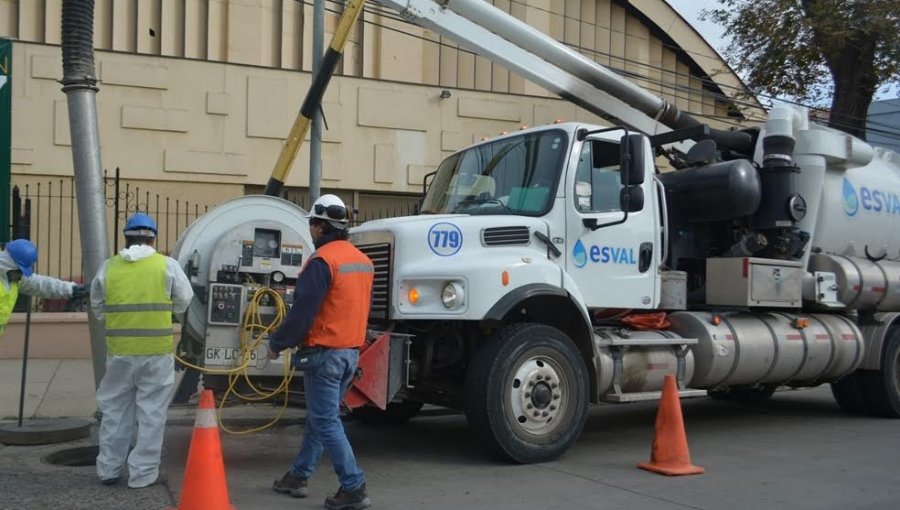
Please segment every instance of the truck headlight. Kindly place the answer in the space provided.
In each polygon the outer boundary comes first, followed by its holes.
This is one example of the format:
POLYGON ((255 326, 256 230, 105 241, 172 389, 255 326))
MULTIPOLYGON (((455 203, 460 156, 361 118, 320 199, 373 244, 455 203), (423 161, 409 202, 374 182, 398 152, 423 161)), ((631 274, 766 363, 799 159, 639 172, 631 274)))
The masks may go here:
POLYGON ((456 283, 452 282, 445 284, 442 290, 441 295, 442 302, 445 307, 449 309, 459 306, 463 300, 463 290, 461 286, 456 283))

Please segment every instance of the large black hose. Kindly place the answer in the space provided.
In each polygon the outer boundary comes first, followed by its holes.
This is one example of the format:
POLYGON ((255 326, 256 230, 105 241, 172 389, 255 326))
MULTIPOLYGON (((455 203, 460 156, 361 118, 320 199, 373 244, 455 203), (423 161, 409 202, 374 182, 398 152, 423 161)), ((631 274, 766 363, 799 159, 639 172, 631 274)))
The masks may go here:
POLYGON ((94 0, 64 0, 62 7, 62 45, 63 73, 62 84, 66 87, 94 87, 96 83, 93 46, 93 34, 94 0))

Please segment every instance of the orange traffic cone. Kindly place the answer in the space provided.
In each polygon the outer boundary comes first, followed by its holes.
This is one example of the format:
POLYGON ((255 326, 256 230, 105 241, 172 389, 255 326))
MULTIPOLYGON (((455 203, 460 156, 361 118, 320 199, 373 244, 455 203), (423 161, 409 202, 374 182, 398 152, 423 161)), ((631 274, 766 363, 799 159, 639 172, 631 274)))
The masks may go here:
POLYGON ((235 510, 230 501, 227 487, 213 394, 211 390, 204 390, 201 394, 183 480, 180 503, 176 510, 235 510))
POLYGON ((651 461, 639 464, 639 468, 670 476, 681 475, 700 474, 704 472, 703 468, 692 465, 690 460, 678 392, 674 376, 666 375, 662 395, 655 423, 655 433, 652 448, 651 461))

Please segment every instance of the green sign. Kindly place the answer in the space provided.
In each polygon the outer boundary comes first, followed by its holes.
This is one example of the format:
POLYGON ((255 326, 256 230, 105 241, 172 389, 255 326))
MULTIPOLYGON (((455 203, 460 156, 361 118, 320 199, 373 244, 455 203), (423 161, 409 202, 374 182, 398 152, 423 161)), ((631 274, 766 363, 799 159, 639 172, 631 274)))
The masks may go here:
POLYGON ((10 189, 11 175, 11 145, 12 91, 12 41, 0 39, 0 242, 8 242, 10 234, 10 227, 11 193, 10 189))

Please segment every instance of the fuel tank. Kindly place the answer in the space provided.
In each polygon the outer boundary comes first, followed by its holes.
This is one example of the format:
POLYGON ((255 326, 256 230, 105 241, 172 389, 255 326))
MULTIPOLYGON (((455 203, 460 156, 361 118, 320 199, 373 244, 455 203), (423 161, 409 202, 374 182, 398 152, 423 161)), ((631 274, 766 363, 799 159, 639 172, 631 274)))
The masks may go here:
POLYGON ((862 334, 855 324, 845 317, 833 314, 747 313, 678 312, 669 316, 672 331, 685 338, 697 338, 699 343, 691 347, 695 367, 689 387, 711 389, 731 386, 776 385, 810 386, 838 379, 856 369, 862 361, 864 350, 862 334))

